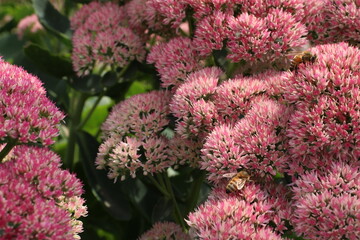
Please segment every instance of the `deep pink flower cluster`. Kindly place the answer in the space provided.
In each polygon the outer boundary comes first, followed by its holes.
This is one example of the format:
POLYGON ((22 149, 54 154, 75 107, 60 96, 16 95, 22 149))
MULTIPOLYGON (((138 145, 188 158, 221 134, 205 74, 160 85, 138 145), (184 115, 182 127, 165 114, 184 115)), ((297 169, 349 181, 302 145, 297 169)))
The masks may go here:
POLYGON ((195 211, 189 214, 187 222, 190 227, 189 233, 193 238, 210 239, 282 239, 279 233, 286 229, 284 221, 290 219, 290 204, 286 197, 288 193, 286 189, 280 185, 277 186, 273 185, 262 187, 258 184, 251 183, 247 183, 241 194, 238 193, 230 195, 226 194, 223 186, 214 189, 210 195, 208 200, 195 211), (276 226, 275 228, 270 226, 276 226))
POLYGON ((334 0, 322 1, 312 0, 310 1, 304 1, 304 17, 303 22, 306 24, 309 31, 309 36, 312 41, 316 43, 332 43, 345 41, 353 44, 358 45, 360 41, 360 36, 359 32, 360 26, 360 2, 352 0, 334 0))
POLYGON ((291 221, 297 234, 307 239, 321 240, 326 239, 332 240, 343 239, 358 239, 360 232, 360 171, 358 167, 354 167, 344 164, 333 164, 328 172, 321 173, 311 172, 300 177, 295 183, 293 188, 294 196, 294 212, 291 221))
POLYGON ((137 172, 141 169, 144 174, 160 172, 175 164, 176 158, 170 156, 169 140, 160 134, 166 128, 169 123, 167 116, 169 113, 169 96, 168 92, 162 91, 154 91, 152 92, 136 95, 116 105, 105 122, 102 127, 105 136, 105 141, 100 147, 96 163, 99 169, 107 168, 109 171, 109 177, 117 179, 119 176, 123 181, 127 175, 135 177, 137 172))
POLYGON ((124 67, 132 61, 136 59, 140 61, 144 60, 145 51, 140 37, 131 30, 127 25, 127 18, 124 7, 121 7, 114 3, 108 2, 104 4, 97 2, 93 2, 88 5, 84 5, 71 19, 71 26, 75 31, 73 37, 73 45, 74 45, 72 57, 74 68, 78 75, 88 75, 94 68, 102 66, 117 67, 124 67))
POLYGON ((47 97, 41 81, 37 77, 30 74, 21 68, 10 64, 0 59, 0 140, 13 139, 21 143, 33 142, 48 145, 53 143, 52 138, 58 135, 58 131, 57 126, 64 116, 59 110, 47 97))
POLYGON ((154 224, 152 228, 143 234, 138 240, 156 240, 160 239, 165 240, 174 240, 178 239, 185 240, 190 240, 190 239, 189 235, 183 232, 180 226, 174 223, 170 222, 158 222, 154 224))
POLYGON ((19 39, 23 39, 24 35, 28 32, 35 33, 43 29, 43 28, 36 14, 32 14, 20 20, 20 21, 17 26, 17 34, 19 39))
POLYGON ((0 239, 79 239, 78 235, 82 230, 82 222, 78 220, 79 217, 86 216, 87 212, 84 201, 80 196, 83 192, 82 185, 78 179, 67 171, 60 168, 61 162, 60 158, 54 153, 47 149, 24 146, 16 146, 7 157, 5 162, 0 165, 0 239))
POLYGON ((314 64, 301 64, 296 72, 289 73, 284 77, 284 81, 282 85, 284 98, 288 103, 292 103, 297 107, 291 117, 286 134, 289 139, 289 145, 288 149, 291 159, 289 170, 289 174, 301 173, 308 169, 326 169, 331 166, 333 161, 337 161, 356 162, 360 156, 360 140, 358 136, 360 129, 359 123, 360 119, 360 110, 358 102, 360 91, 360 50, 354 47, 350 47, 345 43, 333 44, 317 46, 310 51, 318 57, 314 64))
POLYGON ((194 45, 191 39, 183 37, 179 37, 171 39, 168 43, 160 43, 152 48, 150 53, 147 58, 147 62, 154 64, 161 78, 162 83, 162 87, 167 88, 171 88, 176 89, 181 83, 185 81, 188 74, 202 68, 199 56, 194 48, 194 45))

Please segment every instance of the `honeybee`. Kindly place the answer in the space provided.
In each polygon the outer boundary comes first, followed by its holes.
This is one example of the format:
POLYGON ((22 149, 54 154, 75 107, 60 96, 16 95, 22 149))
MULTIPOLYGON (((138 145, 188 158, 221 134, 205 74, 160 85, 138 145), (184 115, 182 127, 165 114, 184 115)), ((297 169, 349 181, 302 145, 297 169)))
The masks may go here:
POLYGON ((224 174, 223 176, 227 178, 231 178, 227 185, 226 186, 226 193, 232 193, 238 191, 239 191, 243 188, 246 183, 246 182, 250 180, 250 176, 248 172, 244 170, 242 170, 237 173, 232 173, 224 174))
POLYGON ((309 62, 310 63, 314 63, 317 57, 315 55, 308 51, 304 51, 295 55, 291 61, 290 68, 291 71, 297 71, 298 68, 301 63, 305 64, 305 63, 309 62))

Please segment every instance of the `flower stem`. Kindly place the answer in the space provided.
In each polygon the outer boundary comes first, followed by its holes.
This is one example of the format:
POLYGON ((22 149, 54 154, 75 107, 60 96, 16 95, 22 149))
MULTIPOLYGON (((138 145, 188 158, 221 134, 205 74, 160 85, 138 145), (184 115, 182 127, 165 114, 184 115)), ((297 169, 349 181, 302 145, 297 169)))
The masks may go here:
POLYGON ((175 215, 178 219, 178 223, 179 223, 185 232, 187 229, 186 224, 183 217, 179 207, 176 200, 172 187, 170 180, 166 173, 162 175, 165 180, 165 184, 167 188, 174 205, 175 211, 175 215))
POLYGON ((100 94, 102 95, 99 95, 96 101, 93 105, 92 107, 85 118, 84 119, 77 127, 77 130, 81 130, 89 119, 90 119, 91 116, 95 110, 97 106, 101 100, 104 95, 104 93, 100 94))
POLYGON ((87 95, 83 93, 75 93, 73 104, 70 109, 69 116, 70 117, 69 124, 69 134, 67 147, 66 151, 65 160, 64 162, 67 168, 71 169, 73 166, 75 150, 76 142, 76 136, 77 126, 78 126, 81 119, 81 116, 84 105, 87 98, 87 95))
POLYGON ((149 175, 147 176, 157 189, 163 194, 164 194, 165 197, 170 198, 170 196, 168 192, 167 193, 167 189, 162 186, 158 182, 152 175, 149 175))
POLYGON ((0 154, 0 163, 2 163, 4 158, 6 157, 9 152, 14 148, 12 147, 15 147, 17 143, 17 139, 10 139, 9 141, 1 151, 0 154))

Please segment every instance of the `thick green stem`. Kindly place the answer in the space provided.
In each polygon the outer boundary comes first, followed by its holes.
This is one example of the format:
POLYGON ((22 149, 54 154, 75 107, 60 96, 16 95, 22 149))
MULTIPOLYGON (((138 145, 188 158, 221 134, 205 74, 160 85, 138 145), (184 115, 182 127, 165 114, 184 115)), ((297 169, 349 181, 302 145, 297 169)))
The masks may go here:
POLYGON ((4 159, 7 155, 13 148, 17 144, 17 140, 15 139, 10 139, 9 141, 1 151, 0 154, 0 163, 2 163, 4 159))
POLYGON ((165 184, 167 188, 174 205, 175 215, 177 218, 179 223, 185 232, 187 229, 187 227, 181 212, 176 200, 172 187, 170 180, 166 173, 162 175, 165 180, 165 184))
POLYGON ((82 111, 87 97, 85 94, 81 93, 77 94, 75 92, 74 97, 74 98, 72 102, 73 104, 70 109, 69 118, 70 116, 69 123, 69 136, 68 141, 65 158, 65 166, 70 169, 72 169, 74 160, 75 149, 76 143, 76 136, 77 126, 79 125, 81 118, 82 111))

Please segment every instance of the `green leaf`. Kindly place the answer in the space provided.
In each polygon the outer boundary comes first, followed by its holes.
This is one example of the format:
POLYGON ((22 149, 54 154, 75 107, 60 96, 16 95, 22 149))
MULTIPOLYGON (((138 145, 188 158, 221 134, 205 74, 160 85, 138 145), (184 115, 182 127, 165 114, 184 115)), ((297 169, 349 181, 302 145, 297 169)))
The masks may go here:
POLYGON ((101 83, 102 79, 99 75, 94 74, 90 74, 82 77, 75 77, 71 79, 70 85, 75 89, 83 93, 86 93, 91 95, 95 95, 99 93, 103 90, 103 87, 101 83))
POLYGON ((25 55, 30 59, 41 69, 45 72, 57 77, 69 76, 74 74, 72 67, 71 59, 66 57, 62 56, 55 55, 38 45, 33 43, 29 43, 24 49, 25 55))
POLYGON ((126 197, 121 188, 122 185, 121 182, 114 183, 112 180, 108 179, 105 170, 97 170, 95 166, 95 159, 98 151, 99 143, 91 135, 83 131, 78 133, 78 141, 82 158, 83 167, 89 184, 92 188, 94 195, 103 203, 105 208, 110 215, 119 220, 126 221, 130 220, 132 215, 130 205, 126 197))
POLYGON ((32 0, 34 9, 36 14, 38 15, 39 19, 43 26, 51 32, 60 37, 64 39, 68 39, 69 40, 71 36, 70 23, 69 19, 56 10, 52 4, 47 0, 32 0))
POLYGON ((171 214, 173 209, 173 201, 170 200, 170 199, 163 197, 161 197, 155 205, 154 205, 151 217, 153 223, 166 220, 171 214))

